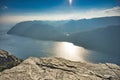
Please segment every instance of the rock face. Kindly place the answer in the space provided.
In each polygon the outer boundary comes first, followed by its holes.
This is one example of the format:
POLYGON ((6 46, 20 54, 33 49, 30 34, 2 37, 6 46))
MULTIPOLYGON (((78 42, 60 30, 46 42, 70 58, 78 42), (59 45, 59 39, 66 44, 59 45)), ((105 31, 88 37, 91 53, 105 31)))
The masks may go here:
POLYGON ((12 55, 6 51, 2 50, 0 50, 0 72, 4 70, 4 69, 8 69, 13 67, 14 66, 18 65, 19 64, 23 61, 22 60, 12 55))
POLYGON ((13 69, 6 70, 0 73, 0 80, 120 80, 120 66, 113 64, 108 63, 102 64, 95 64, 83 62, 75 62, 67 60, 60 58, 39 58, 31 57, 22 62, 21 64, 17 66, 12 68, 13 69))

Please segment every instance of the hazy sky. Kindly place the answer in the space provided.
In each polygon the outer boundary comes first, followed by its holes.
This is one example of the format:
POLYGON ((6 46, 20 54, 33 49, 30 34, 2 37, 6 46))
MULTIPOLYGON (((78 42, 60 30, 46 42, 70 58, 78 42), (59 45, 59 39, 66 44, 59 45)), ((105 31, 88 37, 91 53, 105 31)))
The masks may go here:
POLYGON ((64 20, 73 19, 90 18, 98 17, 113 16, 120 16, 120 0, 0 0, 0 23, 12 22, 16 22, 28 20, 64 20))

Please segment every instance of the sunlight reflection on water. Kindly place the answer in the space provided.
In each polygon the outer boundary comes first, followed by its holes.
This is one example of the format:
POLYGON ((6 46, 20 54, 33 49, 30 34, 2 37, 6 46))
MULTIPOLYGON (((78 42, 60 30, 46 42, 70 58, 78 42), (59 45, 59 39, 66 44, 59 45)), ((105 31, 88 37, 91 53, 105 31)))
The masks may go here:
POLYGON ((74 44, 66 42, 62 42, 60 43, 55 43, 55 45, 53 49, 56 57, 61 57, 69 60, 76 61, 80 61, 85 62, 85 57, 88 53, 88 52, 85 48, 76 46, 74 44))

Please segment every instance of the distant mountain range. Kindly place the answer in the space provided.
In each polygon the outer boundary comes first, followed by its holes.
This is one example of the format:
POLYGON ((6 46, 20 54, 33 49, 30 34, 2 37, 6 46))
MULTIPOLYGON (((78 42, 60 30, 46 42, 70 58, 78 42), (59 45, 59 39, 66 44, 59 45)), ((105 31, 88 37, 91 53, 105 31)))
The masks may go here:
POLYGON ((42 28, 45 27, 47 28, 45 29, 49 29, 47 31, 49 30, 50 32, 53 28, 53 30, 57 30, 57 32, 68 33, 73 33, 82 31, 91 30, 97 28, 98 28, 114 25, 120 25, 120 16, 116 16, 112 17, 104 17, 98 18, 88 19, 72 20, 56 21, 29 21, 21 22, 15 25, 12 30, 15 28, 15 29, 14 33, 16 30, 17 35, 19 33, 20 35, 21 31, 24 32, 25 30, 28 31, 27 29, 29 28, 30 29, 32 27, 36 27, 35 29, 42 27, 42 28), (19 30, 19 31, 17 30, 18 28, 19 30))
POLYGON ((71 33, 83 31, 90 30, 103 27, 114 25, 120 25, 120 16, 117 16, 113 17, 103 17, 99 18, 87 19, 73 20, 71 20, 66 23, 62 25, 63 26, 59 28, 63 29, 61 30, 69 33, 71 33))
POLYGON ((16 24, 9 32, 8 30, 8 34, 16 35, 33 38, 35 39, 44 40, 62 41, 66 41, 71 42, 77 45, 82 46, 88 49, 94 50, 106 53, 110 53, 119 54, 120 52, 120 17, 118 16, 114 17, 106 17, 90 19, 75 20, 65 21, 27 21, 16 24))
POLYGON ((58 29, 53 26, 46 24, 45 23, 47 22, 37 21, 24 21, 26 22, 22 22, 15 25, 8 33, 8 34, 12 34, 22 36, 28 37, 36 39, 47 40, 57 40, 62 39, 60 37, 62 36, 63 38, 64 34, 63 33, 58 30, 60 29, 58 29))
POLYGON ((89 49, 99 51, 105 53, 112 53, 113 55, 116 54, 120 54, 120 25, 116 26, 110 26, 103 28, 96 29, 88 31, 76 33, 71 35, 69 39, 70 41, 79 46, 82 46, 89 49))

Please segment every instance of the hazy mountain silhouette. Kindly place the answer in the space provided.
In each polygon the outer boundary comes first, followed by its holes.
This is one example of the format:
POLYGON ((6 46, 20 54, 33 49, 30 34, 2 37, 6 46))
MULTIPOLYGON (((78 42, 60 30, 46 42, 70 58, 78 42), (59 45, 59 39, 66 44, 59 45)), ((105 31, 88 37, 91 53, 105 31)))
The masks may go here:
POLYGON ((67 21, 69 20, 61 21, 29 21, 21 22, 15 25, 15 26, 7 33, 21 36, 32 37, 30 38, 45 39, 50 39, 48 40, 53 39, 51 40, 55 39, 60 40, 58 39, 65 40, 62 38, 67 38, 67 34, 69 33, 72 34, 78 32, 90 30, 97 28, 106 27, 106 26, 115 25, 120 25, 120 17, 116 16, 114 17, 104 17, 100 18, 86 19, 77 20, 73 20, 67 21))
POLYGON ((12 34, 21 36, 28 37, 36 39, 47 40, 58 40, 62 38, 60 37, 65 35, 62 33, 53 26, 46 24, 42 21, 24 21, 26 22, 22 22, 15 25, 8 33, 8 34, 12 34))
POLYGON ((98 51, 102 52, 107 53, 119 54, 120 52, 120 17, 103 17, 103 18, 85 19, 80 20, 62 21, 28 21, 19 23, 14 26, 8 33, 9 34, 17 35, 22 36, 28 37, 41 40, 46 40, 61 41, 65 41, 72 42, 77 45, 79 45, 89 49, 98 51), (52 25, 56 24, 55 25, 55 26, 52 25))
POLYGON ((71 41, 75 44, 81 46, 82 46, 89 49, 98 51, 106 53, 119 54, 120 52, 120 25, 116 26, 111 26, 103 28, 101 28, 93 30, 82 32, 76 33, 71 35, 69 39, 72 39, 69 41, 71 41))
POLYGON ((83 31, 90 30, 97 28, 106 27, 106 26, 115 25, 119 25, 120 23, 120 17, 118 16, 114 16, 116 17, 103 17, 99 18, 87 19, 73 20, 71 20, 66 23, 61 26, 63 27, 60 27, 62 31, 70 33, 83 31))

